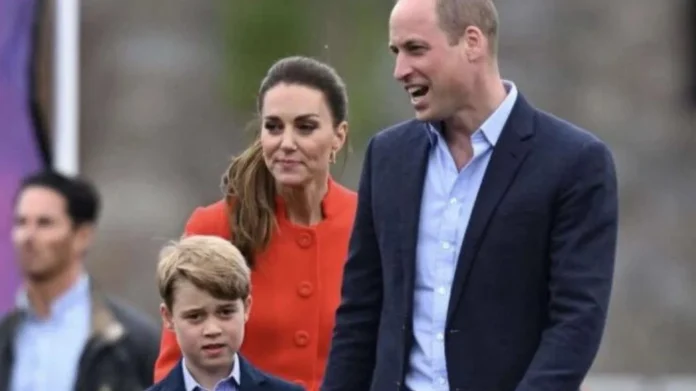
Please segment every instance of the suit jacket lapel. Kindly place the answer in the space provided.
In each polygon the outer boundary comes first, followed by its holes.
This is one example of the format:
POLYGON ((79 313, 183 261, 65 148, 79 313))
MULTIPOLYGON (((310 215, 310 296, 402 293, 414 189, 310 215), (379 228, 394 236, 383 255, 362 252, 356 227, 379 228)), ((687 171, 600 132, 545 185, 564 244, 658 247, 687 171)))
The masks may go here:
POLYGON ((185 386, 181 359, 177 364, 163 380, 161 384, 163 389, 169 391, 185 391, 185 386))
POLYGON ((403 297, 409 305, 407 319, 411 319, 412 306, 415 276, 416 250, 422 197, 428 162, 428 158, 431 145, 428 133, 427 124, 420 122, 415 122, 404 137, 402 145, 395 146, 394 153, 402 153, 403 157, 399 159, 401 170, 400 175, 393 179, 397 181, 394 188, 398 190, 394 193, 395 199, 403 200, 398 207, 400 211, 401 221, 399 235, 394 238, 400 241, 399 246, 401 251, 399 255, 404 260, 404 277, 405 281, 403 297))
POLYGON ((532 145, 534 110, 526 101, 520 93, 494 149, 476 199, 468 227, 466 231, 453 281, 447 317, 447 324, 456 309, 464 289, 480 243, 489 221, 514 178, 521 164, 524 160, 532 145))
POLYGON ((252 366, 242 356, 238 354, 238 358, 240 361, 240 391, 262 391, 262 385, 265 380, 265 376, 252 366))

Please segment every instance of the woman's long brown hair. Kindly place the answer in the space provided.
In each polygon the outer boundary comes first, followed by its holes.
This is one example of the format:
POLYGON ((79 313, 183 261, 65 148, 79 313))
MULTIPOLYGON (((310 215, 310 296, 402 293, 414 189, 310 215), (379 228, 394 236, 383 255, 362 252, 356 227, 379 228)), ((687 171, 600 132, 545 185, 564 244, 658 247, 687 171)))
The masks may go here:
POLYGON ((272 233, 276 225, 275 214, 275 185, 273 177, 266 166, 263 158, 260 140, 256 139, 252 145, 233 159, 223 179, 223 186, 226 192, 225 197, 229 210, 232 235, 232 242, 245 257, 251 267, 254 263, 254 257, 256 250, 267 248, 272 233))

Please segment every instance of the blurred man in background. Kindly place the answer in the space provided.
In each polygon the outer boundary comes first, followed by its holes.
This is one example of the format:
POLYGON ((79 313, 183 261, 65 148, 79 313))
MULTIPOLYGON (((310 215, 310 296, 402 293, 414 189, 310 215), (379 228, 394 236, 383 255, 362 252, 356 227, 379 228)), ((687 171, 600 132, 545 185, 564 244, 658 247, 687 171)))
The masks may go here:
POLYGON ((92 243, 100 206, 100 196, 88 182, 51 172, 42 172, 24 179, 16 199, 12 240, 17 252, 24 285, 17 296, 16 307, 0 323, 0 391, 141 390, 150 385, 159 342, 159 327, 144 315, 100 292, 84 270, 84 256, 92 243))

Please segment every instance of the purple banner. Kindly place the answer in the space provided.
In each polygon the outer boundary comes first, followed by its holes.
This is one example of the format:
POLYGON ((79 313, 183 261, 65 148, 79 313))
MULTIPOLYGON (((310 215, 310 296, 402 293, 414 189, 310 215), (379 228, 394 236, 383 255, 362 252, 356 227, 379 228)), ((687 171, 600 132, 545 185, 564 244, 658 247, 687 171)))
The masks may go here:
POLYGON ((35 0, 0 0, 0 315, 13 306, 15 293, 20 281, 11 240, 11 230, 13 218, 13 200, 21 178, 42 167, 43 161, 31 115, 30 104, 30 81, 33 27, 36 8, 35 0))

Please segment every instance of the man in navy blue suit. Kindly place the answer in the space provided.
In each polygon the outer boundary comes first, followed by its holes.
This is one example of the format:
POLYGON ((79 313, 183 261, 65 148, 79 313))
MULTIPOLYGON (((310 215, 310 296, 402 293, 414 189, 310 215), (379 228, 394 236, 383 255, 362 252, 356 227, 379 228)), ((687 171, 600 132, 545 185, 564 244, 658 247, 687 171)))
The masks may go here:
POLYGON ((398 0, 390 17, 390 46, 395 55, 394 76, 409 94, 417 118, 382 130, 369 141, 360 182, 358 208, 344 273, 342 302, 337 312, 335 332, 322 391, 452 390, 483 391, 578 391, 598 351, 607 315, 613 275, 617 233, 617 182, 612 156, 606 145, 591 133, 531 106, 511 81, 502 80, 497 65, 498 14, 491 0, 398 0))

